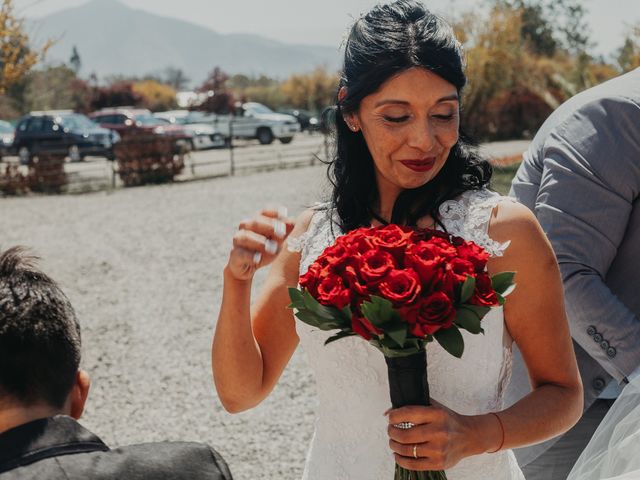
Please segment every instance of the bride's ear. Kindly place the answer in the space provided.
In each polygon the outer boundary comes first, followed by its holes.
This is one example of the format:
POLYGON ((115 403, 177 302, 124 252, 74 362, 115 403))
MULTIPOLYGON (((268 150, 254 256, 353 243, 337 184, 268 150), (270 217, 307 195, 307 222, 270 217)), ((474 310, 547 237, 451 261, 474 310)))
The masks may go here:
MULTIPOLYGON (((351 131, 356 132, 360 129, 360 127, 358 120, 355 113, 341 113, 345 122, 351 131)), ((343 86, 339 89, 338 96, 338 103, 342 102, 346 95, 347 91, 345 86, 343 86)))

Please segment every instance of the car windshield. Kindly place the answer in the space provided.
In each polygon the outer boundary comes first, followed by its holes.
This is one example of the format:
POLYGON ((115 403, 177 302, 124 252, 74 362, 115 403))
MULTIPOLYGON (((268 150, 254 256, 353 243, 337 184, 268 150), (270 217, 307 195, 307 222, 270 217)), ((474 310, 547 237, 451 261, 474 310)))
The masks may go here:
POLYGON ((72 130, 84 130, 93 129, 99 126, 98 125, 85 116, 80 114, 75 114, 71 115, 67 115, 60 117, 58 117, 57 122, 61 124, 65 128, 72 130))
POLYGON ((15 131, 14 130, 13 126, 9 123, 4 121, 0 121, 0 133, 12 133, 15 131))
POLYGON ((170 122, 160 119, 148 114, 144 114, 140 115, 136 115, 135 118, 136 123, 143 125, 153 126, 156 125, 164 125, 170 122))
POLYGON ((247 106, 246 110, 256 114, 269 114, 274 113, 272 110, 265 106, 261 104, 252 104, 247 106))

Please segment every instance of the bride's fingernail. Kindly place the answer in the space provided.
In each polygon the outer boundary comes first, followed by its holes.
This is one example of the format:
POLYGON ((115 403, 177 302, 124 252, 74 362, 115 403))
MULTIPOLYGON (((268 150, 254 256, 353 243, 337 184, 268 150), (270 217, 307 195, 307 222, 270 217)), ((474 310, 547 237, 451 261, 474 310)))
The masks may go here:
POLYGON ((277 220, 273 222, 273 226, 274 234, 277 238, 284 238, 286 235, 286 226, 284 222, 277 220))
POLYGON ((262 253, 260 252, 255 252, 253 256, 253 260, 254 264, 258 265, 261 261, 262 257, 262 253))
POLYGON ((265 241, 265 251, 270 254, 274 254, 277 252, 278 248, 278 243, 273 240, 269 239, 265 241))

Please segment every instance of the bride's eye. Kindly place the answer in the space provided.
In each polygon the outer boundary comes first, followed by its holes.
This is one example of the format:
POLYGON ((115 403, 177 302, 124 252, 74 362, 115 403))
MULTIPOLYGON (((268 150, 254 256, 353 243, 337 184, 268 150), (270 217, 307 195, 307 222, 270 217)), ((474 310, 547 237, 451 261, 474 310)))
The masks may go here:
POLYGON ((407 115, 403 116, 398 116, 400 117, 391 116, 384 116, 383 118, 387 121, 394 123, 401 123, 409 119, 409 116, 407 115))

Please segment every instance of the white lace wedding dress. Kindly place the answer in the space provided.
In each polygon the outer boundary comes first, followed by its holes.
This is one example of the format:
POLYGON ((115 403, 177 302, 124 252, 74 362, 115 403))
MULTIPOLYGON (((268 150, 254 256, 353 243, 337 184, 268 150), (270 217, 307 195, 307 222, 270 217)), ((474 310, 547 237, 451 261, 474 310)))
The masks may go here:
MULTIPOLYGON (((393 480, 394 459, 388 445, 387 418, 383 414, 390 406, 386 365, 382 353, 361 338, 349 337, 324 346, 324 342, 331 333, 318 330, 298 321, 297 331, 316 379, 319 403, 314 434, 306 462, 303 480, 393 480)), ((504 392, 511 373, 511 339, 504 326, 502 309, 492 311, 483 319, 484 335, 472 335, 463 330, 465 350, 461 359, 454 358, 434 342, 427 345, 428 375, 431 398, 461 414, 480 414, 502 410, 504 392)), ((445 202, 440 208, 441 218, 448 232, 476 242, 494 255, 501 255, 506 245, 501 245, 488 237, 487 228, 492 209, 503 197, 487 190, 463 193, 457 200, 445 202)), ((468 457, 446 472, 449 480, 525 480, 511 451, 501 452, 468 457)), ((326 210, 318 209, 312 219, 307 232, 300 237, 289 241, 289 249, 301 252, 300 272, 305 273, 309 266, 334 239, 326 210)), ((334 224, 334 234, 340 235, 339 227, 334 224)))

